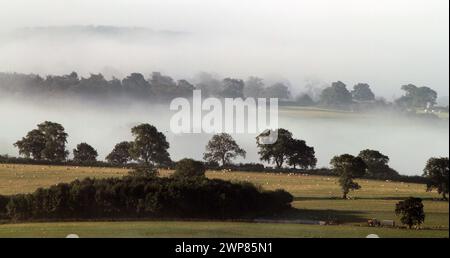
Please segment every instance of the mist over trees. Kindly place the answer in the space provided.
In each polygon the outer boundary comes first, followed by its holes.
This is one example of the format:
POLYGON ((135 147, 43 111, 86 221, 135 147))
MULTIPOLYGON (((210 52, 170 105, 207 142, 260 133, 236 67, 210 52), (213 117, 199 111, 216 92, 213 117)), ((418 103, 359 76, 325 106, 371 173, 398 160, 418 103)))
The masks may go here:
POLYGON ((154 103, 165 103, 177 97, 191 98, 194 90, 202 90, 202 97, 233 98, 278 98, 281 103, 302 106, 319 106, 329 108, 351 110, 367 110, 373 108, 390 108, 394 106, 399 109, 407 110, 431 108, 436 105, 438 96, 435 91, 427 87, 418 87, 412 84, 401 86, 405 94, 391 103, 376 95, 368 83, 356 83, 351 91, 345 83, 340 81, 334 82, 329 86, 312 83, 305 85, 306 90, 296 95, 292 94, 293 87, 287 82, 266 83, 264 79, 254 76, 249 77, 245 80, 228 77, 222 79, 218 76, 206 73, 202 73, 196 76, 190 81, 184 79, 176 80, 159 72, 154 72, 147 76, 140 73, 132 73, 122 79, 115 78, 107 79, 101 74, 92 74, 88 77, 81 77, 75 72, 65 75, 49 75, 44 78, 39 75, 11 73, 0 73, 0 92, 6 96, 10 95, 15 96, 55 97, 67 96, 71 97, 76 96, 86 99, 90 99, 112 101, 118 98, 127 98, 154 103))
POLYGON ((401 87, 401 89, 406 93, 402 97, 396 100, 397 104, 410 108, 425 108, 434 106, 437 102, 437 98, 438 96, 437 92, 428 87, 418 87, 412 84, 408 84, 401 87))
POLYGON ((351 92, 352 96, 352 98, 356 101, 371 101, 375 100, 375 95, 372 91, 369 84, 364 83, 358 83, 353 87, 353 91, 351 92))

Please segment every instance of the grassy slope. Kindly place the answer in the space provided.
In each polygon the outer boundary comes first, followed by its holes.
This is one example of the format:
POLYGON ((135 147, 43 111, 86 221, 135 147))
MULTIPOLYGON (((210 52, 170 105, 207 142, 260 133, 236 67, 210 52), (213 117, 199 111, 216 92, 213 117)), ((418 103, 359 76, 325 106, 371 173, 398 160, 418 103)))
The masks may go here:
MULTIPOLYGON (((194 236, 213 237, 247 237, 251 236, 264 237, 361 237, 371 233, 377 233, 385 237, 448 237, 449 213, 448 202, 436 201, 432 199, 439 197, 436 193, 427 193, 423 185, 379 181, 359 180, 362 190, 350 194, 355 200, 339 200, 340 193, 336 178, 327 177, 259 173, 245 173, 241 172, 227 173, 216 171, 209 171, 208 176, 212 178, 219 178, 238 181, 250 181, 266 189, 284 188, 295 196, 294 206, 297 210, 278 215, 274 217, 285 219, 337 220, 344 225, 338 226, 317 226, 286 224, 265 224, 243 223, 209 222, 98 222, 68 223, 47 223, 0 225, 0 236, 63 236, 69 233, 76 233, 86 236, 132 236, 137 237, 156 236, 171 237, 175 236, 184 237, 194 236), (424 197, 425 209, 427 216, 424 227, 434 230, 423 230, 377 229, 364 227, 368 218, 389 219, 397 219, 393 211, 396 203, 401 199, 410 196, 424 197)), ((61 182, 68 182, 77 178, 81 179, 87 176, 103 177, 120 176, 126 174, 127 170, 104 168, 86 168, 47 166, 0 165, 0 194, 10 194, 34 191, 38 187, 46 187, 61 182)), ((170 175, 170 171, 162 171, 160 175, 165 176, 170 175)))

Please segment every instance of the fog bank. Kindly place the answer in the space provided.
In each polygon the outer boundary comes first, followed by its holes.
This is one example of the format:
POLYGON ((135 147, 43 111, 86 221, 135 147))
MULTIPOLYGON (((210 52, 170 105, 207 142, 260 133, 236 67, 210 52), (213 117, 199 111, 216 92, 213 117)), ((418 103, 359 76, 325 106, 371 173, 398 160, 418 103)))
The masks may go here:
MULTIPOLYGON (((431 157, 448 156, 449 144, 448 121, 426 121, 414 120, 386 114, 355 114, 329 115, 325 112, 313 115, 309 112, 280 108, 279 126, 292 131, 295 137, 305 140, 310 145, 315 147, 319 167, 328 166, 329 160, 335 155, 346 153, 357 155, 363 149, 377 149, 391 158, 391 166, 402 174, 413 175, 420 175, 427 160, 431 157)), ((124 140, 132 140, 130 128, 140 123, 149 123, 154 125, 167 136, 170 146, 169 152, 174 160, 188 157, 201 160, 207 143, 211 136, 207 134, 173 134, 170 130, 170 117, 175 112, 170 112, 168 105, 162 105, 134 104, 130 106, 112 105, 101 105, 73 103, 65 100, 49 101, 38 106, 22 101, 7 99, 1 99, 0 104, 0 116, 2 120, 0 134, 0 154, 18 155, 17 149, 13 147, 13 143, 22 137, 39 123, 48 120, 60 123, 65 127, 69 135, 67 148, 71 151, 78 143, 87 142, 97 149, 102 160, 111 151, 115 144, 124 140)), ((247 152, 247 158, 236 160, 236 162, 259 162, 255 140, 256 135, 246 134, 234 134, 234 138, 247 152)))

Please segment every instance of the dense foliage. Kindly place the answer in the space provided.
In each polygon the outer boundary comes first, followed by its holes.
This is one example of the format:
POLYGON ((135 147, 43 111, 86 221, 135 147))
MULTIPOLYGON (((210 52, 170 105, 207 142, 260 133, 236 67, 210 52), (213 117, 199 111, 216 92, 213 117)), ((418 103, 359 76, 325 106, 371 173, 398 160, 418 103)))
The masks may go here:
POLYGON ((400 220, 403 224, 408 226, 410 229, 414 226, 419 226, 425 221, 425 217, 424 206, 421 198, 411 197, 407 199, 396 204, 396 209, 395 211, 398 216, 400 216, 400 220))
POLYGON ((256 139, 257 146, 259 150, 260 160, 275 164, 278 169, 282 168, 283 164, 287 163, 295 168, 298 166, 304 169, 316 167, 317 161, 314 148, 306 145, 306 141, 295 139, 290 131, 282 128, 274 130, 268 130, 259 135, 256 139), (275 143, 268 143, 264 141, 271 137, 276 137, 275 143))
POLYGON ((0 197, 0 217, 4 217, 14 220, 47 219, 139 218, 200 218, 223 219, 246 218, 274 213, 289 208, 293 198, 290 194, 282 190, 272 191, 264 191, 260 190, 250 183, 233 183, 221 180, 174 178, 142 177, 123 177, 125 178, 97 179, 85 179, 81 181, 75 181, 68 184, 64 183, 45 189, 39 189, 31 194, 23 194, 7 197, 0 197))
POLYGON ((360 189, 361 187, 358 183, 354 181, 354 179, 363 177, 366 172, 367 166, 363 159, 359 157, 355 157, 349 154, 344 154, 342 155, 333 157, 333 158, 330 162, 335 172, 339 177, 339 183, 341 187, 343 194, 343 199, 347 199, 347 194, 351 191, 360 189))
POLYGON ((94 163, 97 161, 98 153, 92 146, 86 143, 81 143, 77 145, 77 147, 73 151, 74 158, 72 159, 76 162, 83 163, 94 163))
POLYGON ((232 137, 232 136, 226 133, 222 133, 214 135, 208 143, 206 147, 206 151, 204 154, 204 160, 208 162, 221 162, 222 166, 225 166, 230 163, 231 160, 236 158, 239 156, 245 158, 246 154, 246 151, 239 147, 239 146, 236 142, 232 137))
POLYGON ((427 185, 427 191, 431 191, 435 188, 439 194, 442 194, 443 199, 447 201, 447 195, 449 192, 449 158, 447 157, 445 158, 433 158, 429 159, 426 166, 424 170, 424 177, 428 178, 427 185))
POLYGON ((19 150, 20 154, 28 158, 32 158, 36 160, 44 160, 56 162, 65 160, 69 154, 66 148, 67 139, 68 135, 65 131, 64 127, 60 124, 48 121, 46 121, 37 125, 37 129, 28 132, 26 136, 14 144, 19 150))
POLYGON ((205 176, 206 168, 202 162, 193 160, 194 159, 182 159, 176 163, 174 175, 173 174, 174 177, 183 178, 204 178, 205 176))

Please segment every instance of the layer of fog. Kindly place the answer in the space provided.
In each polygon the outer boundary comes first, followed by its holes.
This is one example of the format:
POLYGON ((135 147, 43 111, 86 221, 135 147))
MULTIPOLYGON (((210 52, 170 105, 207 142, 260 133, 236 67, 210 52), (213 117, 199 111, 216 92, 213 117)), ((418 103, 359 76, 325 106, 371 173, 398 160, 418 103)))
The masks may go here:
MULTIPOLYGON (((116 143, 125 140, 132 140, 130 129, 134 125, 145 122, 153 124, 161 131, 165 133, 171 146, 169 151, 174 161, 186 157, 202 159, 205 146, 211 135, 203 134, 182 134, 176 135, 171 133, 169 123, 171 116, 174 112, 170 112, 168 105, 154 106, 139 104, 135 104, 128 106, 117 105, 71 104, 67 100, 51 101, 37 105, 24 101, 8 99, 0 99, 0 154, 18 155, 17 150, 13 147, 13 143, 22 137, 39 123, 48 120, 58 122, 64 125, 69 135, 68 149, 72 150, 79 142, 87 142, 97 149, 101 160, 108 154, 116 143)), ((360 150, 368 148, 379 150, 391 158, 391 166, 402 174, 415 175, 420 174, 428 158, 435 156, 448 156, 449 147, 448 120, 443 122, 428 122, 405 119, 400 119, 395 116, 390 117, 386 114, 357 115, 346 117, 311 116, 307 113, 298 113, 280 109, 279 125, 293 132, 295 137, 306 140, 308 144, 315 147, 318 160, 318 167, 328 166, 328 162, 334 155, 346 153, 357 155, 360 150)), ((237 134, 232 135, 242 147, 247 150, 247 158, 236 160, 236 162, 259 162, 257 152, 254 135, 248 134, 237 134)))
POLYGON ((0 71, 48 74, 63 74, 75 71, 82 75, 101 72, 108 76, 114 75, 122 77, 131 72, 140 72, 146 75, 153 71, 159 71, 177 78, 189 79, 198 72, 213 72, 221 75, 246 79, 249 75, 290 80, 294 92, 301 91, 305 84, 305 80, 317 79, 327 83, 339 80, 346 82, 350 87, 359 82, 369 83, 377 94, 389 99, 400 96, 400 85, 412 83, 418 86, 428 86, 438 91, 441 96, 448 96, 449 42, 448 1, 438 0, 357 0, 306 0, 302 1, 278 0, 243 0, 239 1, 221 0, 212 1, 206 0, 155 0, 151 1, 133 0, 97 1, 85 0, 69 0, 65 1, 39 0, 32 1, 19 0, 2 3, 0 11, 0 71), (150 36, 139 36, 120 33, 106 37, 91 32, 83 34, 71 25, 114 25, 120 28, 143 28, 155 32, 182 32, 174 37, 154 33, 150 36), (68 30, 62 36, 53 29, 50 34, 41 29, 48 27, 68 30), (31 28, 25 32, 19 28, 31 28))

